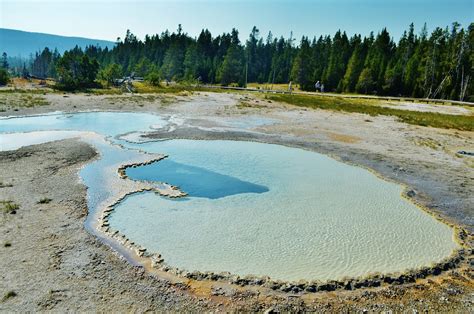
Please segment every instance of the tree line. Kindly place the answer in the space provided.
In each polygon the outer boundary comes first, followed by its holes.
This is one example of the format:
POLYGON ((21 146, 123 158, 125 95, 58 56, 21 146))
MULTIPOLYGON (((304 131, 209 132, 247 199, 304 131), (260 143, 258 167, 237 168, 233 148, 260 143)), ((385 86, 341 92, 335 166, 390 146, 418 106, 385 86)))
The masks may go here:
POLYGON ((344 31, 337 31, 333 37, 329 35, 311 38, 304 36, 297 44, 292 36, 275 38, 270 31, 264 38, 254 26, 245 42, 239 41, 239 33, 235 28, 230 32, 213 37, 206 28, 195 39, 183 32, 181 25, 172 34, 168 31, 139 39, 128 30, 123 39, 119 38, 112 49, 90 46, 83 49, 77 47, 65 52, 62 56, 56 51, 46 48, 32 57, 28 65, 23 66, 22 72, 26 70, 35 76, 56 78, 64 86, 72 88, 92 87, 99 80, 109 86, 117 78, 131 75, 143 77, 153 84, 158 84, 161 80, 182 81, 245 86, 248 82, 286 84, 292 81, 298 84, 302 90, 315 91, 315 81, 323 82, 326 91, 334 92, 449 99, 474 101, 474 22, 465 29, 456 22, 449 27, 443 28, 437 27, 429 35, 426 25, 417 34, 412 23, 396 43, 385 28, 376 34, 372 33, 366 37, 356 34, 350 37, 344 31))

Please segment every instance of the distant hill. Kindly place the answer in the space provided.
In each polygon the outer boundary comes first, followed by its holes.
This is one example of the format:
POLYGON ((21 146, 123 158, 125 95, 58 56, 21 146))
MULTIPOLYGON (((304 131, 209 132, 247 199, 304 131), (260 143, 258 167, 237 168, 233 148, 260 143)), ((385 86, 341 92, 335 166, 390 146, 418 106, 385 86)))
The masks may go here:
POLYGON ((56 35, 41 33, 29 32, 10 29, 0 28, 0 54, 6 52, 9 57, 17 57, 28 58, 30 54, 31 54, 48 47, 54 50, 56 47, 61 54, 66 50, 73 48, 77 45, 80 47, 84 47, 88 45, 98 45, 104 48, 107 47, 112 48, 115 43, 110 41, 77 37, 71 37, 56 35))

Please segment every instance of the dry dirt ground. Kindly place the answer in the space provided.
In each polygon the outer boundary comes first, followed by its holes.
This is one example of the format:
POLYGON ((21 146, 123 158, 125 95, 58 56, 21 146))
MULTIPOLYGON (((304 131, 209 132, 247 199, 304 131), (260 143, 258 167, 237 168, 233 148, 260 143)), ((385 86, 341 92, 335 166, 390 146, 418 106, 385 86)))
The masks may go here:
MULTIPOLYGON (((461 268, 416 283, 346 292, 319 293, 296 296, 281 293, 265 294, 239 287, 229 287, 228 291, 216 291, 210 283, 183 282, 174 284, 163 278, 151 276, 138 267, 132 267, 85 230, 83 224, 87 212, 86 191, 77 174, 79 167, 96 157, 94 150, 84 143, 74 140, 65 140, 0 153, 0 200, 12 200, 20 206, 15 214, 1 213, 0 219, 0 311, 139 311, 185 310, 196 311, 240 310, 259 311, 272 310, 363 311, 410 311, 414 310, 471 312, 474 305, 473 261, 467 261, 461 268), (43 198, 51 198, 48 204, 37 204, 43 198)), ((47 94, 43 96, 49 104, 27 108, 10 103, 0 115, 38 114, 55 111, 116 110, 152 112, 173 117, 177 124, 171 128, 160 130, 149 136, 157 138, 215 138, 263 141, 303 148, 327 154, 344 161, 371 168, 387 178, 406 184, 417 193, 414 198, 447 220, 464 227, 472 233, 474 226, 474 157, 458 155, 457 150, 474 151, 474 133, 406 125, 386 116, 370 117, 365 115, 306 109, 275 103, 248 94, 196 93, 192 95, 139 95, 95 96, 83 94, 47 94), (269 118, 274 124, 258 125, 269 118)))

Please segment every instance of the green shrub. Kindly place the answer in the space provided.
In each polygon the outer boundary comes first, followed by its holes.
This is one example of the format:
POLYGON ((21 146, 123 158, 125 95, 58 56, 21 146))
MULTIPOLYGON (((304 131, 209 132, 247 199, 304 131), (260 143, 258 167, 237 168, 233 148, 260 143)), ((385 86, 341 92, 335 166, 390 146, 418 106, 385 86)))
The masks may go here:
POLYGON ((19 205, 15 203, 12 201, 0 201, 1 208, 4 213, 6 213, 15 214, 18 209, 19 209, 19 205))
POLYGON ((4 296, 2 300, 2 302, 3 302, 9 299, 17 296, 17 293, 14 291, 8 291, 4 296))
POLYGON ((157 71, 151 71, 145 78, 145 79, 149 84, 153 86, 157 86, 157 87, 161 85, 161 80, 160 73, 157 71))
POLYGON ((113 85, 115 81, 116 80, 121 78, 122 76, 122 68, 119 64, 113 63, 107 66, 99 71, 98 75, 99 79, 100 79, 106 82, 108 86, 113 85))
POLYGON ((0 188, 13 187, 13 185, 8 183, 0 182, 0 188))
POLYGON ((38 203, 39 204, 47 204, 51 202, 53 200, 49 198, 43 198, 39 200, 38 203))

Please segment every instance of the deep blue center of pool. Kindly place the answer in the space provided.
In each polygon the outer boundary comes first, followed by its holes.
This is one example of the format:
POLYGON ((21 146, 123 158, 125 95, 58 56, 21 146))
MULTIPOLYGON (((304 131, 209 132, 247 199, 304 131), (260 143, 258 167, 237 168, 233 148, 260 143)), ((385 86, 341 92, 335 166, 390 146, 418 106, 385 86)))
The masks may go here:
POLYGON ((232 195, 246 193, 263 193, 270 190, 265 186, 256 184, 246 181, 241 180, 235 177, 218 173, 207 169, 175 162, 169 159, 165 159, 155 163, 135 168, 127 168, 126 173, 131 179, 138 180, 165 182, 174 186, 178 186, 182 191, 187 193, 190 197, 199 197, 203 198, 216 199, 232 195))

